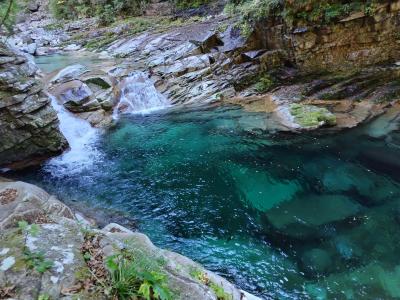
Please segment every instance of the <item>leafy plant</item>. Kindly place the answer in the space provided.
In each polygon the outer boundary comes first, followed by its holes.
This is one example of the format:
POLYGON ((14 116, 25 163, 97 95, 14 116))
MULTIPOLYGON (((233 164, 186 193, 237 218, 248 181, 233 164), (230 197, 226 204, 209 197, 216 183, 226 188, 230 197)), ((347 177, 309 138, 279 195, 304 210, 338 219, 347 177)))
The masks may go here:
POLYGON ((14 25, 16 16, 18 12, 22 9, 15 0, 10 0, 6 1, 0 1, 0 29, 3 25, 8 31, 12 32, 12 26, 14 25))
POLYGON ((50 269, 53 265, 53 262, 50 260, 46 260, 43 252, 34 252, 30 251, 27 247, 25 247, 23 253, 24 257, 23 258, 29 269, 35 269, 38 273, 43 273, 50 269))
POLYGON ((111 256, 106 259, 106 265, 110 272, 111 276, 111 294, 123 300, 126 299, 131 299, 140 296, 148 300, 156 299, 165 300, 172 300, 172 295, 167 285, 166 276, 160 272, 156 271, 151 271, 140 268, 140 264, 135 263, 135 257, 130 253, 120 253, 115 255, 111 256))
POLYGON ((51 297, 47 294, 41 294, 40 296, 39 294, 38 300, 51 300, 51 297))
POLYGON ((260 93, 264 93, 268 91, 274 84, 274 80, 273 79, 270 75, 266 74, 265 74, 261 76, 255 86, 256 91, 260 93))
POLYGON ((22 234, 29 234, 33 236, 37 236, 39 234, 40 230, 39 226, 36 224, 32 224, 30 226, 27 222, 23 220, 18 222, 18 227, 22 234))
POLYGON ((207 274, 196 268, 194 268, 190 271, 190 275, 195 279, 199 281, 205 285, 210 287, 214 292, 218 300, 231 300, 233 299, 232 295, 227 293, 221 286, 213 282, 208 278, 207 274))

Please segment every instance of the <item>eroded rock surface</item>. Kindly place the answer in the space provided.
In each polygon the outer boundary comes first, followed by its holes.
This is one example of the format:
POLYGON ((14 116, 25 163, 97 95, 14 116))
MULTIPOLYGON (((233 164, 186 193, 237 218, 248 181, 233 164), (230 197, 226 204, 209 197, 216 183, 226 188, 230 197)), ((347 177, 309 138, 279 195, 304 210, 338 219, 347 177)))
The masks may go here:
POLYGON ((58 125, 58 118, 50 103, 50 99, 44 93, 40 81, 35 78, 37 67, 24 56, 19 55, 4 43, 0 41, 0 166, 12 168, 18 168, 36 164, 50 157, 61 153, 67 146, 67 142, 59 130, 58 125))
POLYGON ((166 283, 175 299, 216 300, 216 286, 233 300, 257 300, 258 298, 241 291, 219 276, 206 270, 200 265, 181 255, 155 247, 146 236, 113 223, 100 230, 95 228, 80 215, 76 216, 68 207, 36 186, 21 182, 12 182, 0 177, 0 294, 7 298, 26 300, 38 298, 45 295, 53 299, 109 299, 103 284, 107 284, 108 270, 105 263, 108 258, 123 251, 130 253, 139 261, 147 261, 167 278, 166 283), (102 284, 97 284, 90 274, 101 276, 102 284))

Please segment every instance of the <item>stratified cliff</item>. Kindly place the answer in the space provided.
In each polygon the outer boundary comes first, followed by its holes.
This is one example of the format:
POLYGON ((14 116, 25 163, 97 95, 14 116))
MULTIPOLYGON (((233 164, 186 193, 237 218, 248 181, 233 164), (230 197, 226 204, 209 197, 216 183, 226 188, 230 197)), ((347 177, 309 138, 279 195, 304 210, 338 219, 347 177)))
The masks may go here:
POLYGON ((0 42, 0 166, 15 169, 40 163, 43 160, 60 153, 67 147, 67 142, 59 130, 57 114, 52 107, 48 96, 43 93, 40 81, 35 79, 37 67, 33 64, 24 56, 20 55, 10 48, 4 42, 0 42))

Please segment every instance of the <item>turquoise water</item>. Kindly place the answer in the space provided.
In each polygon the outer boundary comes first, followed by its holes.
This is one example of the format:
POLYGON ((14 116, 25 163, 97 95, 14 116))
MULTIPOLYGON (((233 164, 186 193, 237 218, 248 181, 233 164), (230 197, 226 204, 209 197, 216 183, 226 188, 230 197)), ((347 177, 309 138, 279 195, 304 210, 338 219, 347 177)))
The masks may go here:
POLYGON ((91 165, 79 170, 45 168, 16 176, 40 185, 67 202, 82 202, 94 210, 103 208, 136 218, 140 230, 148 234, 156 245, 182 253, 238 284, 241 288, 265 298, 285 299, 400 299, 400 133, 396 117, 382 117, 367 126, 336 135, 278 134, 266 129, 274 126, 266 115, 247 113, 235 107, 220 107, 205 109, 168 111, 145 116, 139 115, 122 117, 112 128, 101 134, 95 146, 101 154, 91 165))

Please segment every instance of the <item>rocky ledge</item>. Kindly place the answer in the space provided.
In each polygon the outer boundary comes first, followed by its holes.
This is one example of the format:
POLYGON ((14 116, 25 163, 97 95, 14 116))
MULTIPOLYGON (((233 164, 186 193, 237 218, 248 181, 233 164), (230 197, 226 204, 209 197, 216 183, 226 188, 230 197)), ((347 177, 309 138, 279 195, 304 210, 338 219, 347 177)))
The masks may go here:
POLYGON ((57 114, 52 107, 48 96, 42 92, 42 84, 35 77, 38 68, 26 57, 7 46, 4 42, 0 41, 0 167, 4 167, 16 169, 39 163, 48 158, 60 154, 67 146, 67 142, 59 130, 57 114))
POLYGON ((238 289, 226 280, 187 258, 176 253, 156 248, 145 234, 132 231, 117 224, 110 224, 101 229, 95 227, 88 221, 55 198, 36 186, 21 182, 13 182, 0 177, 0 299, 7 299, 124 299, 122 293, 127 292, 136 293, 139 299, 216 299, 220 300, 259 299, 238 289), (150 293, 151 298, 146 298, 146 294, 150 293))

